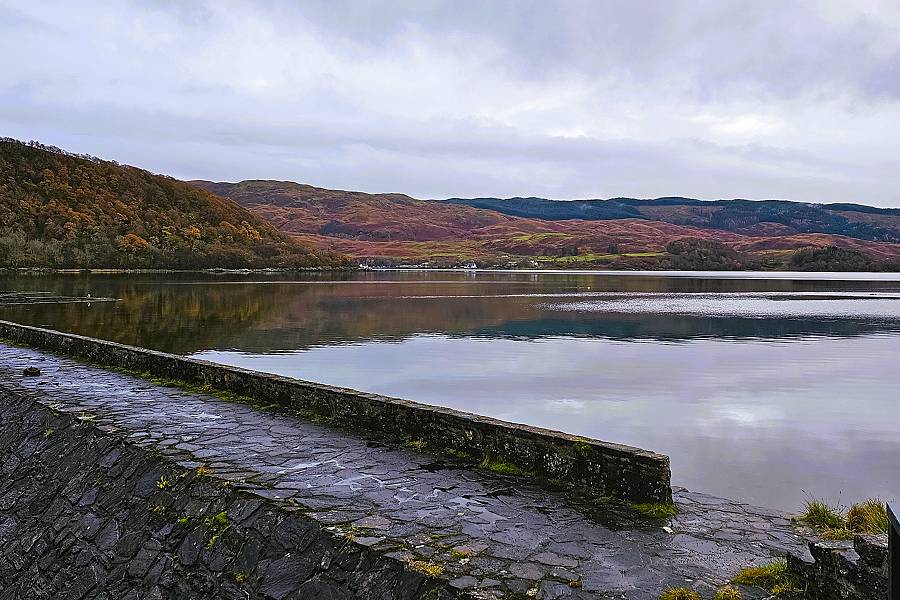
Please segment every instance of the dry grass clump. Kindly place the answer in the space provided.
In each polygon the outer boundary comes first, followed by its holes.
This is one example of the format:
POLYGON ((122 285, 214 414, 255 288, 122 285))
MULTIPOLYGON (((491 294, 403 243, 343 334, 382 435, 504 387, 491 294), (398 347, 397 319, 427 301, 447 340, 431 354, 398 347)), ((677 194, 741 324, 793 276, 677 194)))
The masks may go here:
POLYGON ((715 595, 713 600, 742 600, 743 598, 742 593, 736 588, 731 586, 727 586, 718 590, 715 595))
POLYGON ((862 502, 853 504, 845 515, 841 509, 830 505, 823 501, 811 499, 807 502, 804 512, 796 518, 806 523, 816 529, 825 540, 843 540, 852 539, 854 534, 879 534, 888 532, 888 518, 885 504, 880 499, 872 498, 862 502))
POLYGON ((688 588, 682 588, 670 588, 665 591, 659 596, 659 600, 702 600, 699 594, 695 591, 688 588))
POLYGON ((788 572, 786 560, 778 560, 768 564, 755 567, 746 568, 740 571, 734 579, 733 583, 763 588, 775 596, 789 596, 801 592, 802 588, 797 578, 788 572))
POLYGON ((847 514, 847 525, 850 530, 858 533, 869 534, 876 534, 887 533, 889 528, 889 522, 885 503, 876 498, 872 498, 861 503, 855 504, 851 507, 847 514))

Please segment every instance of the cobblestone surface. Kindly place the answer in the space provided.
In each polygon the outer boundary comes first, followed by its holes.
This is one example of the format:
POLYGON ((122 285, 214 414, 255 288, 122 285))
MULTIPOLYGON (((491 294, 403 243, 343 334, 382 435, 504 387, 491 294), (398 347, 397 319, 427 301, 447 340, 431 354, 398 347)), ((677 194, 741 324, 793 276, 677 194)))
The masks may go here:
POLYGON ((479 597, 590 598, 654 599, 667 587, 687 585, 707 596, 745 566, 766 562, 776 555, 805 552, 805 544, 782 513, 683 490, 675 491, 680 514, 670 521, 642 520, 621 507, 588 502, 541 488, 520 479, 474 470, 452 459, 410 449, 385 447, 319 424, 149 382, 38 351, 0 344, 0 390, 37 392, 58 410, 81 415, 102 427, 127 434, 131 443, 159 451, 189 467, 207 466, 213 477, 223 478, 262 497, 302 508, 324 528, 349 536, 365 546, 424 568, 436 565, 452 587, 470 590, 479 597), (39 376, 22 376, 26 367, 40 368, 39 376))

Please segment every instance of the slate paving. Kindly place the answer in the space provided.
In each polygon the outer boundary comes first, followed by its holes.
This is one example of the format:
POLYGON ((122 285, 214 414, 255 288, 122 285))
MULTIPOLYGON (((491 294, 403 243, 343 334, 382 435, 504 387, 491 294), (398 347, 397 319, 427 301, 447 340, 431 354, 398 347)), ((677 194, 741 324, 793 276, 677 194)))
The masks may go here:
POLYGON ((472 591, 475 597, 590 598, 655 599, 667 587, 688 586, 708 596, 745 566, 764 563, 785 553, 806 553, 806 543, 782 513, 682 489, 674 490, 680 513, 672 520, 646 520, 616 505, 591 502, 517 478, 476 470, 451 458, 405 448, 388 447, 292 415, 269 412, 203 394, 188 392, 35 350, 0 344, 0 389, 37 392, 58 410, 78 414, 102 427, 125 433, 134 444, 161 451, 191 468, 206 466, 213 476, 228 480, 260 496, 303 508, 324 527, 354 538, 357 542, 420 567, 439 566, 451 586, 472 591), (22 376, 28 366, 40 369, 39 376, 22 376))

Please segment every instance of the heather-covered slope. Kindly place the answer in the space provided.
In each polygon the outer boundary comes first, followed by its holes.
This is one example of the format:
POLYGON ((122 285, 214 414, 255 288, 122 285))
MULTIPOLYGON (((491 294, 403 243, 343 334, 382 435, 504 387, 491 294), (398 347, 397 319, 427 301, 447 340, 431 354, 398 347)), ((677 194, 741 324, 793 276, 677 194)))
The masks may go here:
POLYGON ((504 214, 544 220, 606 220, 628 218, 646 219, 755 235, 779 235, 805 233, 824 233, 872 241, 900 242, 900 209, 883 209, 855 204, 814 204, 776 200, 755 201, 745 200, 728 200, 706 201, 687 198, 670 197, 653 199, 617 198, 606 200, 557 201, 539 198, 483 198, 465 199, 455 198, 443 201, 449 204, 475 207, 500 212, 504 214))
POLYGON ((174 268, 309 267, 341 264, 344 259, 321 251, 313 251, 233 202, 168 177, 90 157, 65 154, 60 149, 0 139, 0 267, 113 267, 174 268))
MULTIPOLYGON (((598 212, 589 212, 583 219, 528 218, 452 201, 417 200, 401 194, 370 194, 323 189, 289 182, 265 181, 218 183, 198 181, 192 183, 233 199, 273 223, 276 227, 318 247, 346 253, 358 259, 381 264, 428 261, 433 265, 455 265, 472 260, 484 265, 559 266, 626 268, 712 268, 730 264, 730 268, 789 268, 793 253, 800 248, 834 246, 862 254, 876 268, 883 268, 882 262, 900 257, 900 245, 825 233, 805 233, 783 224, 766 222, 750 225, 738 232, 693 223, 669 222, 636 212, 618 214, 618 218, 599 219, 598 212), (702 253, 695 244, 690 253, 676 255, 669 251, 671 243, 688 237, 706 244, 702 253), (724 249, 739 252, 739 257, 722 255, 724 249)), ((671 221, 689 221, 690 211, 705 209, 706 204, 688 201, 671 221)), ((829 255, 831 268, 860 263, 844 254, 829 255)), ((878 218, 898 218, 887 215, 868 213, 878 218)), ((552 202, 566 210, 569 203, 552 202)), ((665 202, 650 208, 667 208, 665 202)))

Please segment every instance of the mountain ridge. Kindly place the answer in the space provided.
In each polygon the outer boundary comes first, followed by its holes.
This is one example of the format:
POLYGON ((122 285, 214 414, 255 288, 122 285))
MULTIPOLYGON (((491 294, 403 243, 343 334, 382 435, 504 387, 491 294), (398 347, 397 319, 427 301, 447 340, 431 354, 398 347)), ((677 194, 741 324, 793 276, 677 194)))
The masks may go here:
MULTIPOLYGON (((344 252, 365 263, 384 265, 427 262, 432 266, 456 266, 473 260, 490 266, 566 266, 624 268, 666 268, 674 264, 667 244, 688 237, 709 244, 721 244, 748 256, 732 266, 785 267, 790 254, 802 248, 835 246, 849 252, 858 252, 877 262, 896 259, 900 252, 900 216, 871 206, 874 217, 849 217, 825 212, 818 205, 780 201, 706 201, 671 197, 652 200, 630 199, 626 202, 605 201, 566 201, 537 199, 524 204, 531 213, 548 207, 570 212, 584 210, 577 202, 601 202, 602 218, 586 219, 582 213, 575 219, 525 217, 515 213, 523 206, 500 205, 496 198, 487 204, 465 200, 421 200, 402 194, 375 194, 334 190, 284 181, 207 182, 199 180, 191 183, 231 198, 294 236, 318 247, 344 252), (842 229, 856 236, 833 232, 842 229), (765 209, 755 214, 749 208, 765 209)), ((721 254, 722 247, 710 251, 721 254)))

